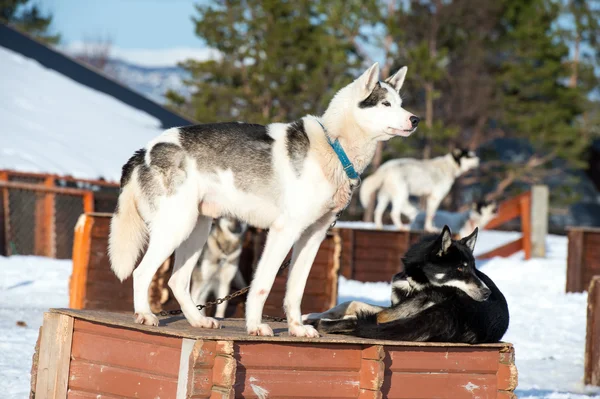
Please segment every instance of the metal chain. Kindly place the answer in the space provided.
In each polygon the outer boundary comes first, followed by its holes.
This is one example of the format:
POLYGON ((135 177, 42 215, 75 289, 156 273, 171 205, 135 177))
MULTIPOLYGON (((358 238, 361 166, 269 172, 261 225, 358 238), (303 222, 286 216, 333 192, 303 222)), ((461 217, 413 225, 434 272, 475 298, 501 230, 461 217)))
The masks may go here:
MULTIPOLYGON (((214 301, 209 302, 202 304, 196 305, 197 309, 201 310, 215 306, 224 302, 245 294, 250 290, 250 285, 237 291, 222 298, 219 298, 214 301)), ((176 310, 169 310, 171 311, 164 310, 157 314, 160 316, 166 316, 182 314, 181 308, 176 310)), ((291 263, 291 259, 287 259, 281 266, 278 272, 279 273, 286 269, 291 263)), ((265 318, 273 319, 273 321, 285 321, 285 318, 280 318, 269 316, 262 316, 265 318)))
MULTIPOLYGON (((237 291, 222 298, 219 298, 214 301, 208 302, 204 304, 195 305, 200 310, 212 307, 235 298, 245 294, 250 290, 250 285, 237 291)), ((181 309, 171 310, 170 311, 164 310, 158 313, 159 316, 163 316, 178 315, 183 313, 181 309)), ((273 316, 263 315, 263 318, 269 320, 277 322, 285 322, 286 318, 277 317, 273 316)), ((279 273, 288 268, 291 263, 291 259, 287 259, 281 266, 278 272, 279 273)), ((342 209, 337 213, 334 222, 330 226, 330 228, 334 227, 337 221, 341 215, 344 209, 342 209)), ((360 185, 360 177, 356 186, 351 185, 351 192, 353 192, 353 189, 360 185)))

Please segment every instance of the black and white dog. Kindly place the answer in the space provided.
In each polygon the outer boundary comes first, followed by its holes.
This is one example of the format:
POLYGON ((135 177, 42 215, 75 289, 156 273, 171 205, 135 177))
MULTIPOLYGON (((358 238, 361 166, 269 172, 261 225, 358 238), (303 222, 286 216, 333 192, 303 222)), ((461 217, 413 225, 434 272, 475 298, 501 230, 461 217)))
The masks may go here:
POLYGON ((405 270, 392 278, 392 306, 388 308, 371 305, 356 301, 347 302, 321 314, 308 314, 303 317, 306 321, 315 325, 320 332, 352 335, 367 338, 407 341, 451 342, 460 343, 491 343, 500 341, 508 328, 509 316, 507 303, 503 295, 490 278, 475 268, 473 252, 478 232, 477 228, 470 236, 455 241, 446 225, 439 236, 428 236, 409 248, 403 259, 405 270))
POLYGON ((136 152, 123 167, 118 205, 111 222, 109 242, 109 255, 113 272, 122 280, 133 274, 135 323, 158 326, 158 318, 151 312, 147 293, 154 274, 167 257, 175 251, 173 274, 168 283, 188 322, 194 327, 219 328, 219 322, 200 313, 190 294, 190 280, 210 231, 212 219, 227 216, 270 231, 252 281, 246 304, 246 327, 249 335, 273 336, 270 325, 262 322, 263 308, 280 266, 293 246, 293 253, 284 304, 290 335, 302 337, 317 337, 318 333, 311 325, 302 325, 300 306, 308 275, 320 245, 337 214, 347 206, 360 175, 372 160, 379 142, 400 136, 407 137, 417 129, 419 118, 403 108, 400 93, 408 69, 404 67, 384 81, 379 80, 379 66, 375 63, 357 79, 338 91, 322 116, 306 116, 294 122, 263 125, 236 122, 197 125, 169 129, 136 152), (147 250, 136 269, 136 261, 147 241, 147 250))

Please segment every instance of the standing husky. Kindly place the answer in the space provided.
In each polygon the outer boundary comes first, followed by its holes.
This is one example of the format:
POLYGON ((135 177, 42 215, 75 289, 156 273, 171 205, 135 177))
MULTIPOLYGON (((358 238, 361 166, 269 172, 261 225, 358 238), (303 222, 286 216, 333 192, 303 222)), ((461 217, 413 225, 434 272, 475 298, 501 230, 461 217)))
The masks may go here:
POLYGON ((265 247, 254 276, 246 303, 246 325, 248 334, 273 336, 271 328, 262 322, 262 310, 279 268, 293 245, 294 247, 284 304, 290 336, 319 337, 313 326, 302 324, 300 306, 307 278, 321 242, 337 214, 346 207, 360 174, 372 160, 378 142, 398 136, 407 137, 416 130, 419 118, 403 109, 399 93, 408 70, 405 66, 384 82, 379 82, 379 66, 375 63, 357 79, 336 93, 322 117, 306 116, 292 123, 274 123, 266 126, 242 123, 206 124, 169 129, 134 154, 123 168, 118 206, 111 223, 109 250, 112 270, 122 281, 133 272, 135 322, 158 326, 158 318, 150 311, 147 294, 153 275, 164 260, 175 250, 175 263, 169 284, 187 320, 194 327, 219 328, 219 323, 214 319, 202 316, 190 295, 190 278, 209 234, 211 219, 226 215, 269 230, 265 247), (134 272, 136 260, 147 238, 149 247, 134 272))
POLYGON ((424 226, 426 231, 438 231, 433 224, 433 217, 440 203, 448 193, 457 177, 479 165, 479 159, 473 151, 455 149, 449 154, 428 160, 407 159, 397 159, 386 162, 371 175, 364 180, 360 190, 360 200, 365 209, 372 194, 378 191, 376 208, 374 217, 376 226, 382 229, 382 216, 389 203, 392 202, 391 218, 395 226, 400 229, 407 229, 400 219, 401 213, 405 214, 412 222, 418 213, 418 209, 413 206, 408 199, 410 195, 426 197, 426 214, 424 226))
MULTIPOLYGON (((458 231, 458 235, 462 237, 469 235, 477 228, 483 229, 497 214, 497 203, 494 201, 480 200, 482 201, 473 202, 469 210, 459 213, 454 213, 443 211, 437 211, 434 217, 433 224, 435 228, 447 225, 454 231, 458 231)), ((424 226, 425 216, 424 212, 420 212, 410 225, 411 230, 422 230, 424 226)))
POLYGON ((503 295, 490 278, 475 268, 475 261, 472 254, 478 233, 477 229, 469 236, 457 241, 453 240, 449 229, 446 225, 441 234, 424 238, 408 250, 403 259, 405 270, 392 278, 392 306, 388 308, 370 305, 356 301, 343 303, 325 313, 304 315, 304 319, 317 325, 319 331, 352 335, 368 338, 410 341, 454 342, 475 344, 498 342, 507 330, 509 322, 508 306, 503 295))
MULTIPOLYGON (((192 276, 192 297, 196 304, 204 304, 212 291, 218 299, 229 295, 231 282, 235 279, 239 288, 245 287, 246 283, 239 271, 239 259, 241 254, 244 235, 248 225, 235 219, 223 217, 215 220, 214 224, 203 251, 198 267, 194 268, 192 276)), ((223 319, 229 301, 224 301, 217 305, 215 316, 223 319)))

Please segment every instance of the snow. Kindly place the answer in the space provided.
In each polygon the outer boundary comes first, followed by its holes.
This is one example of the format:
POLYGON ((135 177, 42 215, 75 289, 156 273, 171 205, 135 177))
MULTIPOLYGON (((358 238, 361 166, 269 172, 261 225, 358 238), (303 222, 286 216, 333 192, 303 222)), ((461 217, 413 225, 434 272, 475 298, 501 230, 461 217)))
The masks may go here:
POLYGON ((35 61, 5 48, 0 47, 0 155, 0 169, 12 169, 29 172, 53 173, 93 179, 101 177, 113 181, 119 181, 121 167, 134 152, 162 132, 159 120, 112 97, 84 86, 53 70, 44 67, 35 61))
POLYGON ((15 256, 8 258, 0 256, 0 330, 2 337, 0 341, 0 380, 2 384, 3 391, 2 397, 8 399, 15 398, 28 398, 30 389, 30 376, 31 362, 38 335, 38 329, 42 324, 44 311, 50 308, 63 307, 68 307, 68 283, 73 263, 69 260, 56 260, 42 257, 24 256, 15 256), (15 323, 23 320, 27 326, 21 327, 15 323))
MULTIPOLYGON (((203 61, 220 58, 220 54, 217 50, 206 47, 175 47, 159 49, 124 48, 111 46, 109 52, 110 58, 119 59, 132 64, 148 67, 156 67, 175 66, 180 62, 190 59, 197 61, 203 61)), ((87 43, 79 41, 75 41, 61 48, 65 52, 71 54, 85 53, 95 43, 87 43)))
MULTIPOLYGON (((523 254, 519 253, 509 258, 498 258, 478 262, 478 267, 491 277, 506 296, 510 308, 511 322, 504 340, 514 344, 519 375, 518 398, 553 399, 588 399, 600 394, 600 389, 583 386, 583 359, 586 323, 586 293, 565 294, 566 262, 567 241, 565 237, 547 236, 549 252, 546 259, 523 260, 523 254)), ((0 342, 0 379, 4 386, 3 398, 27 398, 29 393, 31 359, 44 311, 51 307, 68 307, 68 284, 72 262, 36 257, 14 256, 9 258, 0 257, 0 328, 3 338, 0 342), (27 322, 26 328, 15 325, 20 320, 27 322)), ((339 301, 360 300, 381 305, 389 305, 390 287, 388 283, 362 283, 341 278, 339 286, 339 301)), ((495 231, 482 231, 476 247, 493 248, 502 242, 514 240, 515 234, 495 231)))

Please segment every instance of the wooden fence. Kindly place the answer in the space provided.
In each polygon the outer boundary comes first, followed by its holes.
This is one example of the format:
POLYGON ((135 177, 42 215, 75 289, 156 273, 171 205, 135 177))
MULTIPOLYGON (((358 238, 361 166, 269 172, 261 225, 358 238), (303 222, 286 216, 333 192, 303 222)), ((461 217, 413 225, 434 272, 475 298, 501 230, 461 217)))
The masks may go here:
POLYGON ((588 288, 592 278, 596 275, 600 275, 600 228, 575 227, 567 228, 568 236, 567 273, 566 280, 566 292, 583 292, 588 288))
MULTIPOLYGON (((76 309, 99 309, 115 311, 133 311, 133 292, 132 279, 128 278, 122 283, 115 277, 110 268, 107 252, 110 214, 86 214, 81 216, 75 232, 75 244, 73 248, 73 271, 70 283, 70 307, 76 309)), ((340 263, 341 241, 337 232, 333 232, 326 237, 319 250, 309 276, 302 304, 303 312, 321 312, 337 305, 338 272, 340 263)), ((149 294, 153 312, 179 308, 167 284, 171 271, 172 260, 164 264, 154 278, 149 294)), ((249 283, 258 259, 261 255, 266 237, 266 231, 251 229, 245 240, 240 262, 240 270, 249 283)), ((284 316, 283 305, 287 275, 287 270, 278 275, 265 305, 264 313, 273 316, 284 316)), ((244 316, 244 295, 229 304, 226 316, 244 316)))
POLYGON ((85 212, 104 211, 113 212, 118 196, 118 184, 99 180, 90 180, 47 174, 28 173, 0 170, 0 255, 34 255, 65 259, 72 256, 73 230, 80 215, 85 212))
POLYGON ((587 325, 585 349, 584 378, 584 383, 591 385, 600 386, 600 276, 594 276, 589 284, 587 304, 587 325))

